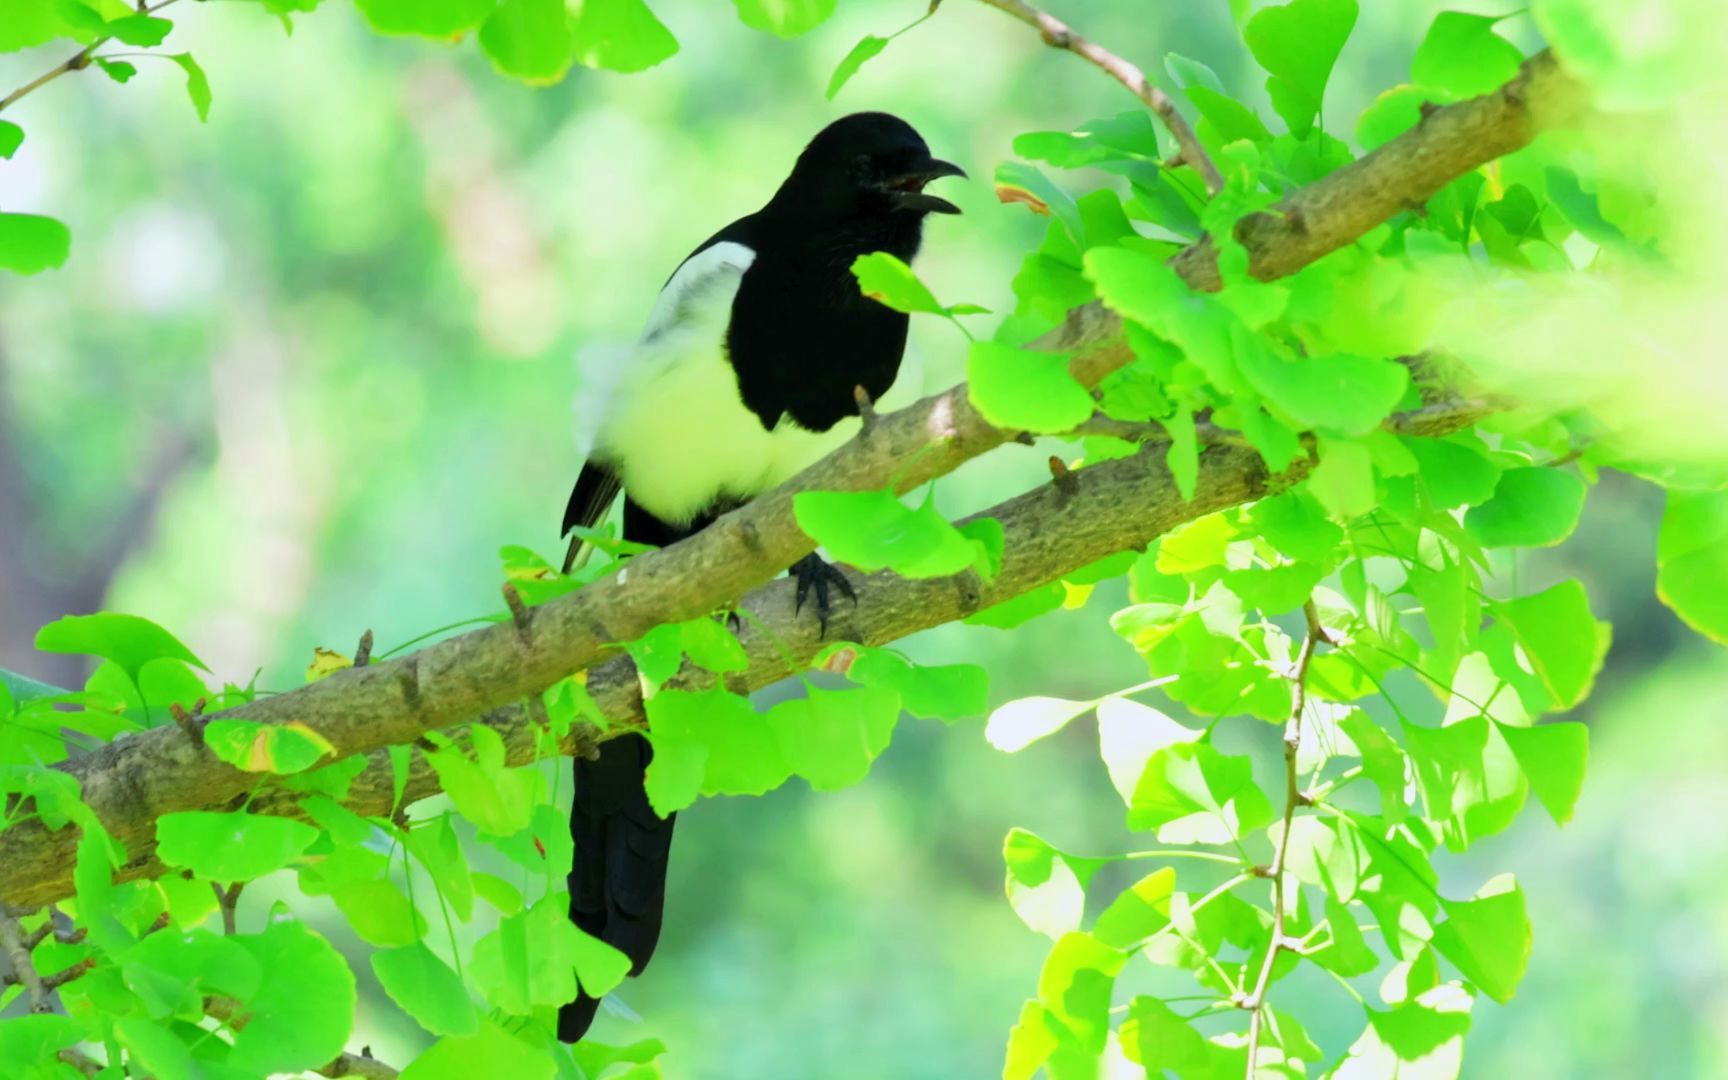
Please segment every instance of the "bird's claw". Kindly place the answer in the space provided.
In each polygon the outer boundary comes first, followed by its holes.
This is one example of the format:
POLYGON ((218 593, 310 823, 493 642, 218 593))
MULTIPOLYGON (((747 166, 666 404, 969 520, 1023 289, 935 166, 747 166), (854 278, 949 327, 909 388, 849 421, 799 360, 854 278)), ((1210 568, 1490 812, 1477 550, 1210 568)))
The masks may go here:
POLYGON ((820 637, 825 638, 827 622, 833 610, 830 590, 835 589, 857 605, 857 596, 850 582, 837 567, 813 553, 800 560, 791 567, 791 572, 797 582, 795 597, 795 614, 799 613, 810 592, 815 591, 816 611, 819 622, 820 637))

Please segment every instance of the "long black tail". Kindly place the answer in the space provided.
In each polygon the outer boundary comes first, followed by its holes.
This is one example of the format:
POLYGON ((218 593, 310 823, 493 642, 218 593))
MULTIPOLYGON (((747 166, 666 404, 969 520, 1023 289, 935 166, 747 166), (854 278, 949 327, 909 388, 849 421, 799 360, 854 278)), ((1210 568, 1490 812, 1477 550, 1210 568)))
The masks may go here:
MULTIPOLYGON (((575 854, 568 882, 571 920, 582 930, 622 950, 632 961, 631 975, 640 974, 653 955, 661 930, 669 851, 676 815, 661 819, 651 807, 645 790, 644 771, 653 754, 646 738, 631 733, 601 743, 598 760, 575 759, 575 791, 570 824, 575 854)), ((559 1010, 558 1037, 563 1042, 577 1042, 591 1025, 600 1001, 585 993, 559 1010)))

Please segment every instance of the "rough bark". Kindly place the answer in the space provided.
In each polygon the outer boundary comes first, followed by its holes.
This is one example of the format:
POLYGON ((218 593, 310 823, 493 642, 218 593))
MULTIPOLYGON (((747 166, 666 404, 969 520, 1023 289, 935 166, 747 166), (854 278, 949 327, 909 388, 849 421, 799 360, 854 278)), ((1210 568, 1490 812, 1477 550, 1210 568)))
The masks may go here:
MULTIPOLYGON (((790 609, 785 583, 765 584, 814 545, 796 526, 791 497, 804 490, 910 489, 1016 437, 985 422, 961 385, 878 420, 872 429, 790 481, 686 541, 636 558, 625 571, 533 609, 525 629, 507 622, 450 638, 404 658, 343 672, 298 691, 259 699, 222 715, 272 723, 300 722, 329 739, 340 756, 371 752, 482 716, 512 731, 512 752, 521 761, 530 741, 522 721, 498 713, 574 672, 593 669, 589 684, 611 714, 626 722, 641 715, 634 674, 613 648, 662 623, 701 616, 749 594, 746 605, 772 619, 790 609)), ((1015 595, 1106 554, 1140 545, 1182 521, 1258 497, 1267 481, 1256 454, 1222 446, 1204 454, 1199 497, 1183 504, 1153 454, 1082 470, 1070 492, 1043 487, 988 512, 1009 527, 1004 571, 989 587, 968 577, 913 582, 881 574, 862 583, 860 604, 834 630, 867 643, 888 641, 1015 595)), ((1270 278, 1293 272, 1433 194, 1452 179, 1525 144, 1542 128, 1571 118, 1581 108, 1581 91, 1545 52, 1527 61, 1520 75, 1499 92, 1431 111, 1421 126, 1238 226, 1256 277, 1270 278)), ((62 766, 81 781, 86 802, 134 856, 130 874, 147 872, 156 819, 167 812, 231 805, 257 781, 209 755, 176 726, 128 737, 62 766)), ((26 820, 0 834, 0 901, 22 908, 68 894, 75 836, 26 820)), ((1078 309, 1035 347, 1073 353, 1072 371, 1089 386, 1131 360, 1117 316, 1095 304, 1078 309)), ((1179 253, 1171 263, 1197 289, 1219 288, 1215 251, 1204 239, 1179 253)), ((748 630, 744 639, 754 664, 741 686, 763 686, 791 670, 767 640, 748 630)), ((810 626, 770 622, 801 664, 815 651, 810 626)), ((381 774, 374 768, 356 788, 356 804, 376 809, 381 774)), ((286 797, 267 793, 253 805, 281 807, 286 797)), ((422 765, 413 792, 430 792, 422 765)))

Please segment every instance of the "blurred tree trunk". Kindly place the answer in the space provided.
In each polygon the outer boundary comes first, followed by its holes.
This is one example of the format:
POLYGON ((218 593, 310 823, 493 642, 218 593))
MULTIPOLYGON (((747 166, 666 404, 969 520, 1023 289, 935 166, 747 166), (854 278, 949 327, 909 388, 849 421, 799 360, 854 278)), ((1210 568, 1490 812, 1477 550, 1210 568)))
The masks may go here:
POLYGON ((196 455, 197 441, 180 432, 159 441, 141 461, 102 529, 103 535, 79 550, 56 546, 41 528, 46 503, 23 467, 23 454, 27 441, 14 415, 5 352, 0 349, 0 666, 61 687, 81 686, 89 665, 85 657, 40 653, 33 648, 38 627, 61 616, 98 611, 125 555, 146 542, 152 533, 162 495, 196 455))

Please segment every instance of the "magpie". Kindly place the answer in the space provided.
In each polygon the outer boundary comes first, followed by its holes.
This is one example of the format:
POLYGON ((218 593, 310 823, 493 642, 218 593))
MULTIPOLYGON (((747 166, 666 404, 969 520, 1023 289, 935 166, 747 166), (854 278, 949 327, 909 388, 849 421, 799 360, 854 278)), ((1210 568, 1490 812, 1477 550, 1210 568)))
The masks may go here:
MULTIPOLYGON (((814 136, 767 205, 721 229, 692 252, 666 282, 597 426, 593 449, 576 482, 563 518, 563 534, 600 521, 622 491, 624 539, 659 546, 675 543, 789 478, 849 439, 860 428, 858 386, 874 401, 887 397, 898 376, 907 335, 907 316, 863 295, 850 269, 856 257, 881 250, 909 263, 917 252, 928 213, 959 214, 955 205, 923 190, 932 179, 966 176, 960 167, 933 157, 924 139, 906 122, 887 113, 865 112, 838 119, 814 136)), ((675 816, 658 817, 643 788, 652 748, 642 735, 625 735, 601 743, 596 759, 577 758, 571 824, 575 860, 568 881, 571 920, 582 930, 622 950, 638 975, 653 955, 661 929, 668 856, 675 816)), ((794 565, 797 610, 814 590, 816 613, 825 628, 832 589, 856 600, 844 576, 814 553, 794 565)), ((582 992, 559 1011, 558 1038, 577 1042, 591 1025, 599 1000, 582 992)), ((568 573, 582 548, 580 535, 572 540, 564 568, 568 573)))

